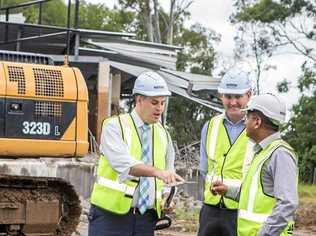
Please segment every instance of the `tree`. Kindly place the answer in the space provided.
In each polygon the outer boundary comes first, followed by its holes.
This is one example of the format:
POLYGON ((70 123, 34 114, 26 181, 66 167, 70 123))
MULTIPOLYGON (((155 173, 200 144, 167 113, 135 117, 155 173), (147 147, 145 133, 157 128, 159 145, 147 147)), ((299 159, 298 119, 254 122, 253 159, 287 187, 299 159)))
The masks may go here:
POLYGON ((216 54, 214 49, 213 44, 218 42, 221 38, 215 32, 206 28, 199 24, 194 24, 189 29, 183 28, 179 34, 174 39, 176 44, 183 47, 184 49, 183 51, 178 53, 177 69, 183 71, 188 70, 193 73, 205 74, 206 75, 211 75, 214 68, 216 54))
MULTIPOLYGON (((236 5, 237 12, 234 16, 235 22, 242 22, 248 24, 256 24, 260 30, 266 30, 266 38, 269 45, 268 49, 272 53, 285 46, 290 46, 295 53, 305 57, 305 61, 301 68, 303 73, 299 79, 298 88, 301 94, 298 104, 294 105, 292 109, 292 116, 288 124, 284 130, 285 138, 295 149, 298 153, 301 180, 307 182, 311 182, 314 169, 316 165, 316 105, 316 54, 315 50, 316 40, 316 30, 315 26, 316 18, 316 2, 313 0, 282 0, 278 1, 266 0, 251 1, 241 0, 237 0, 236 5)), ((279 85, 279 91, 289 92, 288 82, 284 80, 279 85)))
MULTIPOLYGON (((91 29, 105 30, 112 31, 121 31, 132 32, 136 31, 135 18, 135 13, 130 11, 124 11, 115 7, 114 9, 110 9, 104 4, 93 4, 82 0, 80 1, 79 16, 79 24, 78 22, 80 28, 91 29)), ((43 4, 42 20, 42 24, 61 26, 65 27, 67 23, 67 7, 64 0, 53 0, 55 1, 50 1, 43 4)), ((34 6, 22 8, 23 15, 26 17, 26 23, 38 23, 38 6, 34 5, 34 6)), ((25 0, 3 0, 0 2, 2 5, 2 7, 15 5, 27 2, 29 2, 25 0)), ((70 25, 73 26, 74 20, 74 1, 72 1, 71 12, 70 25)), ((12 12, 21 12, 21 8, 17 8, 16 10, 12 10, 12 12)))
POLYGON ((260 0, 256 1, 246 0, 237 0, 235 4, 237 11, 233 18, 236 22, 242 22, 252 24, 257 24, 257 26, 266 31, 266 35, 269 35, 270 39, 269 41, 270 47, 275 49, 286 46, 291 46, 295 51, 304 56, 309 60, 316 62, 316 53, 315 49, 316 37, 316 29, 314 26, 316 19, 316 2, 313 0, 281 0, 277 2, 272 0, 260 0))
POLYGON ((256 94, 260 94, 260 83, 262 79, 262 75, 263 71, 267 71, 274 67, 268 64, 268 59, 272 56, 272 52, 273 48, 269 42, 269 40, 265 30, 263 28, 261 31, 259 26, 255 23, 249 24, 245 23, 241 23, 238 29, 238 34, 234 39, 236 44, 235 57, 235 61, 241 61, 245 58, 254 58, 255 64, 255 90, 256 94))
MULTIPOLYGON (((219 39, 219 36, 214 32, 203 27, 199 24, 195 24, 189 29, 183 28, 181 32, 174 40, 176 44, 180 45, 184 48, 183 52, 178 53, 177 68, 179 70, 208 75, 212 75, 212 71, 214 67, 216 54, 212 44, 216 43, 219 39)), ((172 135, 177 142, 179 146, 182 146, 191 143, 200 139, 200 131, 203 125, 215 113, 210 109, 205 107, 180 96, 173 96, 169 104, 168 121, 172 127, 171 132, 172 135)), ((205 94, 200 94, 200 96, 204 96, 205 99, 211 99, 209 95, 205 94)))
MULTIPOLYGON (((252 20, 245 20, 242 16, 244 12, 251 8, 254 1, 248 0, 243 1, 236 1, 235 6, 237 11, 231 16, 231 20, 237 27, 237 34, 235 38, 236 48, 235 53, 236 61, 239 61, 249 57, 254 59, 255 65, 255 70, 254 68, 256 82, 255 85, 256 94, 260 94, 260 83, 262 79, 262 75, 264 71, 267 71, 275 67, 267 63, 272 54, 275 49, 275 45, 272 43, 270 32, 263 25, 260 21, 252 20)), ((260 8, 259 11, 263 10, 260 8)))
POLYGON ((302 94, 299 100, 298 104, 294 105, 292 111, 293 115, 288 124, 285 128, 286 133, 285 137, 288 142, 294 147, 298 154, 299 159, 300 175, 300 179, 305 182, 311 182, 313 177, 313 172, 316 167, 316 96, 316 64, 312 65, 308 65, 306 62, 302 66, 302 71, 303 73, 299 80, 298 86, 299 90, 302 94))
MULTIPOLYGON (((66 22, 67 8, 64 1, 62 0, 53 0, 55 1, 50 1, 43 4, 42 24, 52 25, 59 26, 66 26, 66 22)), ((15 10, 10 10, 10 13, 21 12, 22 8, 23 15, 25 16, 27 24, 28 23, 38 23, 38 13, 39 15, 38 5, 34 5, 29 7, 19 8, 13 9, 15 10)), ((30 1, 20 0, 3 0, 1 1, 2 7, 13 6, 23 3, 29 2, 30 1)))
MULTIPOLYGON (((166 43, 169 44, 173 44, 173 38, 174 40, 173 34, 174 36, 174 30, 176 23, 183 14, 184 16, 188 14, 186 11, 193 2, 194 1, 186 0, 170 0, 170 8, 168 18, 164 17, 164 20, 166 32, 166 43)), ((162 16, 164 16, 163 13, 162 16)))
POLYGON ((145 40, 152 42, 160 43, 164 42, 169 44, 173 44, 174 27, 180 19, 181 17, 188 14, 186 11, 193 1, 189 0, 170 0, 170 6, 169 13, 166 13, 162 8, 157 0, 119 0, 119 3, 122 5, 123 9, 132 9, 137 12, 139 25, 139 29, 144 29, 140 31, 143 34, 138 34, 139 37, 145 40), (162 39, 162 33, 166 37, 162 39))
POLYGON ((87 3, 84 1, 80 2, 79 17, 79 27, 86 29, 92 29, 112 31, 119 32, 123 31, 128 32, 133 32, 136 30, 135 19, 135 13, 130 11, 124 11, 114 6, 114 9, 110 9, 104 4, 97 4, 87 3))

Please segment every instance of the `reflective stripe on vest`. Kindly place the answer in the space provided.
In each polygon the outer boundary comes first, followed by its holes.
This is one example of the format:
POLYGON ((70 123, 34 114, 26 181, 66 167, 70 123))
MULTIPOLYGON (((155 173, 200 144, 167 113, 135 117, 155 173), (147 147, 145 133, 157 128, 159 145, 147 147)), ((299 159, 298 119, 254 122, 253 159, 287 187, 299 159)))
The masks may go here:
MULTIPOLYGON (((230 143, 229 137, 223 123, 224 114, 213 117, 209 123, 206 140, 206 151, 208 158, 208 175, 206 176, 204 198, 204 202, 208 204, 215 205, 219 203, 221 197, 212 195, 209 189, 211 185, 211 182, 218 180, 222 181, 229 186, 240 187, 243 178, 251 162, 253 155, 252 148, 253 144, 246 135, 245 130, 241 133, 232 146, 230 143)), ((224 197, 225 206, 231 209, 238 209, 238 203, 228 198, 224 197)))
POLYGON ((267 214, 263 214, 255 213, 240 209, 238 212, 238 217, 251 221, 254 221, 258 223, 262 223, 265 222, 269 215, 267 214))
MULTIPOLYGON (((91 196, 91 203, 103 209, 119 214, 126 214, 130 208, 133 200, 133 196, 138 183, 137 181, 133 180, 127 180, 122 183, 119 182, 119 175, 111 166, 106 156, 101 155, 99 161, 97 169, 97 176, 91 196)), ((106 125, 109 121, 117 122, 121 128, 122 138, 128 147, 129 154, 137 160, 140 160, 142 151, 140 140, 134 122, 129 114, 125 114, 118 117, 113 117, 105 120, 103 125, 106 125)), ((160 169, 165 169, 165 161, 168 142, 167 131, 163 128, 161 124, 157 123, 152 125, 151 124, 153 146, 152 144, 152 155, 153 166, 160 169)), ((160 217, 160 205, 162 193, 163 182, 155 177, 155 208, 160 217)))
POLYGON ((123 193, 132 197, 134 194, 135 188, 136 190, 135 186, 133 187, 127 185, 127 184, 116 182, 118 181, 114 181, 101 177, 102 176, 97 176, 96 183, 98 183, 98 184, 111 189, 122 192, 123 193))
MULTIPOLYGON (((238 219, 238 235, 243 236, 255 234, 259 231, 262 225, 271 214, 275 205, 276 201, 274 197, 266 195, 263 190, 260 178, 263 166, 275 150, 280 147, 284 147, 284 150, 288 152, 291 156, 296 157, 291 148, 288 144, 280 139, 273 142, 266 148, 262 150, 259 154, 255 156, 252 163, 250 167, 247 175, 244 180, 243 185, 241 190, 239 206, 238 219)), ((290 226, 294 224, 294 222, 288 222, 288 227, 283 231, 282 235, 286 235, 290 234, 290 226)))

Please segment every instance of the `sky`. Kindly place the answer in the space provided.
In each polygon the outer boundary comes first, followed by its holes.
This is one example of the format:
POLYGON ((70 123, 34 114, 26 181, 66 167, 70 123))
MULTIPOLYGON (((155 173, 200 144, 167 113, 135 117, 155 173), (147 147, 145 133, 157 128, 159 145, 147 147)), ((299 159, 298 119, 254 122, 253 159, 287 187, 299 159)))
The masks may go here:
MULTIPOLYGON (((191 13, 191 19, 186 23, 188 26, 197 22, 221 35, 221 42, 215 46, 217 53, 229 61, 229 59, 233 57, 234 41, 233 39, 236 34, 235 26, 232 25, 229 21, 229 17, 233 11, 232 0, 194 0, 188 11, 191 13)), ((283 94, 279 94, 280 98, 287 104, 288 110, 298 101, 299 94, 296 88, 297 78, 300 73, 300 67, 303 62, 303 57, 289 53, 286 53, 271 57, 267 63, 276 66, 276 70, 271 70, 263 74, 260 86, 262 93, 268 92, 277 93, 276 87, 277 83, 286 79, 291 82, 291 93, 283 94)), ((244 61, 242 63, 248 71, 254 70, 255 66, 253 58, 249 58, 244 61)), ((117 1, 115 0, 87 0, 87 2, 96 3, 104 3, 110 7, 117 1)), ((162 0, 159 2, 170 2, 166 0, 162 0)))

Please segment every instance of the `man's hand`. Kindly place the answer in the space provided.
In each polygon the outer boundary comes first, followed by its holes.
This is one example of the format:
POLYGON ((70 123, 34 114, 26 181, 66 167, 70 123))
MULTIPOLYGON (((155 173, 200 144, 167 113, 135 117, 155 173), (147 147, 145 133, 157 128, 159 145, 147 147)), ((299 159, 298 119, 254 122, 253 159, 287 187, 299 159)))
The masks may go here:
POLYGON ((185 180, 180 176, 174 172, 166 170, 157 170, 155 176, 163 181, 165 184, 169 184, 179 182, 184 182, 185 180))
POLYGON ((219 181, 215 181, 215 183, 214 181, 210 187, 210 191, 211 191, 213 195, 217 195, 218 194, 224 196, 226 193, 228 189, 228 188, 223 182, 219 181))
POLYGON ((176 172, 171 171, 158 169, 153 166, 142 164, 138 164, 130 168, 129 174, 133 176, 139 177, 143 176, 148 177, 156 177, 160 179, 166 184, 176 184, 179 182, 184 182, 185 180, 180 176, 175 173, 176 172))

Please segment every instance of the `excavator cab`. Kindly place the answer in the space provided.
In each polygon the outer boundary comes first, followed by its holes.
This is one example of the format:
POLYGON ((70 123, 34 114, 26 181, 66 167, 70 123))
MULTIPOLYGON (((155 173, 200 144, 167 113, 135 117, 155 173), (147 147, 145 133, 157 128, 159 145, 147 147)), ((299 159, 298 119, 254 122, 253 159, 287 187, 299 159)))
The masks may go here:
POLYGON ((88 114, 87 110, 88 96, 87 88, 83 77, 81 73, 78 69, 65 66, 58 66, 8 62, 1 61, 0 64, 0 156, 29 157, 41 157, 45 156, 54 157, 81 156, 85 155, 88 150, 88 114))

